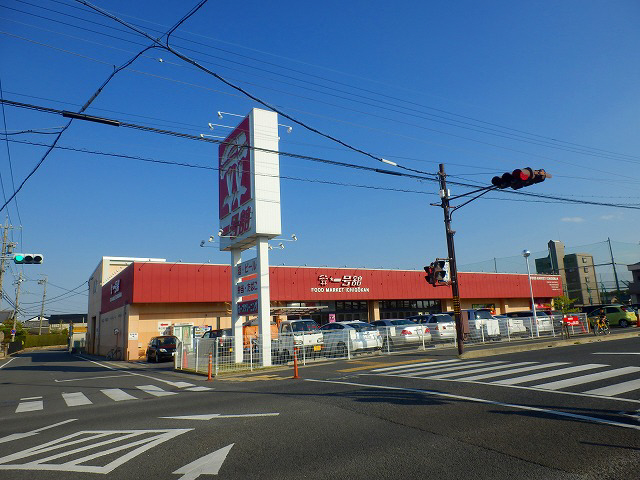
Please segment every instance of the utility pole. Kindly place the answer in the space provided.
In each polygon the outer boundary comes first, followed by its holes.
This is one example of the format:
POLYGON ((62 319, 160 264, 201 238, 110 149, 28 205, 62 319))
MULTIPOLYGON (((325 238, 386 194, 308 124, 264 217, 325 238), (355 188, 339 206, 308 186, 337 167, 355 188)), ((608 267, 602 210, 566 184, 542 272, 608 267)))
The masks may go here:
POLYGON ((1 294, 3 286, 3 281, 5 270, 6 270, 5 263, 11 254, 13 249, 17 244, 13 242, 8 242, 8 231, 14 227, 8 223, 8 217, 7 217, 4 225, 0 225, 3 230, 2 243, 2 247, 0 257, 0 307, 2 303, 2 296, 1 294))
POLYGON ((44 285, 44 287, 42 301, 41 311, 39 319, 39 335, 43 334, 42 333, 42 327, 44 312, 46 293, 47 282, 48 278, 47 275, 43 275, 43 279, 38 280, 38 284, 44 285))
POLYGON ((20 289, 22 281, 23 281, 22 276, 22 272, 20 272, 19 277, 16 288, 16 296, 14 312, 13 317, 13 324, 11 342, 15 341, 15 334, 17 323, 17 316, 19 308, 19 303, 20 289))
POLYGON ((449 193, 446 183, 446 174, 444 168, 444 164, 439 164, 439 171, 440 195, 442 201, 441 205, 443 210, 449 261, 450 276, 451 282, 456 330, 458 354, 462 355, 464 351, 463 334, 458 277, 455 254, 454 237, 455 232, 451 228, 451 214, 449 202, 449 193))
POLYGON ((621 296, 619 282, 616 269, 615 264, 610 238, 608 237, 607 241, 609 245, 610 252, 611 258, 611 262, 613 269, 614 276, 616 285, 617 296, 617 300, 620 304, 621 302, 621 296))

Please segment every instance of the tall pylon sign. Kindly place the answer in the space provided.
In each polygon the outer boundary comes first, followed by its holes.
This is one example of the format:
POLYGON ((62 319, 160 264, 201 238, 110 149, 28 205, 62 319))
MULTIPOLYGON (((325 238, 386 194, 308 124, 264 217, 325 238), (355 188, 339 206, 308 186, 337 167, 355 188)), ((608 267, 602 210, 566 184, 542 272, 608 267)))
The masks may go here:
POLYGON ((232 325, 235 339, 235 362, 243 362, 243 343, 242 326, 245 316, 258 315, 260 339, 259 348, 263 366, 271 366, 270 308, 268 240, 281 234, 280 186, 278 144, 279 143, 277 113, 259 109, 253 109, 219 146, 219 195, 220 249, 231 252, 232 325), (257 257, 242 260, 242 252, 256 245, 257 257), (250 284, 253 288, 238 288, 250 284))

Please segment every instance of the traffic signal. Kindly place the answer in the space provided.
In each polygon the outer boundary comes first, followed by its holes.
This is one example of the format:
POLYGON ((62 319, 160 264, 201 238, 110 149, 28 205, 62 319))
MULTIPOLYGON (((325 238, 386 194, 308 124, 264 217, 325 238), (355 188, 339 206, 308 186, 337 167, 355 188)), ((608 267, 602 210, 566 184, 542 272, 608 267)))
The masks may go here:
POLYGON ((541 182, 548 178, 553 177, 542 169, 538 170, 534 170, 529 167, 521 169, 517 169, 510 173, 506 172, 501 176, 496 176, 492 178, 492 184, 499 189, 504 189, 509 187, 515 190, 541 182))
POLYGON ((433 271, 434 285, 446 283, 450 282, 449 265, 449 259, 437 259, 433 264, 433 271))
POLYGON ((435 285, 434 277, 433 274, 434 272, 433 263, 429 266, 425 266, 424 269, 426 273, 425 278, 427 282, 433 285, 435 285))
POLYGON ((19 264, 42 264, 43 260, 43 254, 19 253, 13 254, 13 259, 14 263, 19 264))

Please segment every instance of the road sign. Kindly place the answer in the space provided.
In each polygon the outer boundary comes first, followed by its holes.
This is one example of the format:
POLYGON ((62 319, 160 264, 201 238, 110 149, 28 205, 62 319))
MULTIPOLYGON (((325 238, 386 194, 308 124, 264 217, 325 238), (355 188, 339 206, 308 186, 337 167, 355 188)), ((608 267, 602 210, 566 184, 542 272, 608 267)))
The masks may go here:
POLYGON ((11 330, 11 335, 15 335, 16 334, 16 330, 14 329, 11 330))

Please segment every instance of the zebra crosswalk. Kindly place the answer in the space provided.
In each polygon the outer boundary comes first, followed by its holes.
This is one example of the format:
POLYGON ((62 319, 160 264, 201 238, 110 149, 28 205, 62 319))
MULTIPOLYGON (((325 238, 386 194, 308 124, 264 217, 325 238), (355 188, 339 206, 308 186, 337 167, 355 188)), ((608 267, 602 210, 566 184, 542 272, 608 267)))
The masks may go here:
MULTIPOLYGON (((180 392, 166 390, 156 385, 147 384, 149 385, 138 385, 132 388, 123 389, 121 388, 108 388, 102 389, 97 392, 88 395, 81 391, 65 392, 61 393, 62 400, 67 407, 76 407, 100 403, 106 400, 116 402, 140 400, 147 396, 160 397, 178 395, 180 392)), ((49 397, 46 402, 42 396, 21 398, 16 408, 15 413, 23 413, 44 410, 47 403, 53 403, 58 401, 55 398, 49 397)), ((196 392, 211 391, 212 387, 198 386, 185 382, 179 382, 178 387, 187 391, 196 392)), ((177 382, 173 382, 174 387, 177 382)))
POLYGON ((372 369, 369 374, 433 380, 480 383, 500 386, 526 388, 547 391, 566 392, 635 401, 640 402, 640 366, 613 367, 602 363, 572 364, 565 362, 516 362, 449 359, 450 360, 431 361, 372 369), (626 394, 630 398, 620 398, 626 394))

